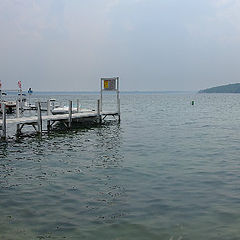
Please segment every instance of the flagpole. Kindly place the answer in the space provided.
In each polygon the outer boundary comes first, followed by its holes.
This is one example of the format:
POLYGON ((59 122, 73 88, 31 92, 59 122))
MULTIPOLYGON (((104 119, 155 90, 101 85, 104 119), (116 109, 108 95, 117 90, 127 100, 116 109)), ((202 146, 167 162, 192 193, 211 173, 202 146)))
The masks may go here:
POLYGON ((2 101, 2 83, 0 79, 0 101, 2 101))
POLYGON ((0 79, 0 112, 2 109, 2 83, 0 79))
POLYGON ((21 82, 19 79, 18 84, 20 91, 20 105, 21 111, 23 111, 22 98, 22 87, 21 82))

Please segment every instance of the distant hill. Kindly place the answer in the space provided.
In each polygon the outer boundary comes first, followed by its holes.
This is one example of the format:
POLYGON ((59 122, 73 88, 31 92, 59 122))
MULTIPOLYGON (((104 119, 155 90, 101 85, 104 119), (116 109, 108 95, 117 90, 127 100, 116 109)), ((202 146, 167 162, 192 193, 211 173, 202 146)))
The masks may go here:
POLYGON ((198 93, 240 93, 240 83, 235 83, 237 84, 231 84, 215 87, 210 88, 198 91, 200 92, 198 93))

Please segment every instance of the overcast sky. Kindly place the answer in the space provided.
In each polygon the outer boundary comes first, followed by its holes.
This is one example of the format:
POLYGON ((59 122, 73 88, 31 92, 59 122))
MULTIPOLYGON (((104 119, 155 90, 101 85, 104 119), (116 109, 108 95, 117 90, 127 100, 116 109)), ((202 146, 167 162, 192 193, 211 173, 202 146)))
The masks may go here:
POLYGON ((197 90, 223 84, 240 82, 240 0, 0 0, 0 78, 5 89, 17 88, 17 80, 21 80, 25 89, 31 87, 36 91, 94 91, 99 90, 99 79, 103 77, 120 76, 120 82, 121 90, 138 91, 160 90, 197 90))

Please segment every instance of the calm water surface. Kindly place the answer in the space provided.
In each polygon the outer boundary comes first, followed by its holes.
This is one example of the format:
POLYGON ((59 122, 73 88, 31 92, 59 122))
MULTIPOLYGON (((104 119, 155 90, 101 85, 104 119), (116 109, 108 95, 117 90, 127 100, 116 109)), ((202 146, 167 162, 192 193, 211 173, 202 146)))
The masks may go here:
MULTIPOLYGON (((99 128, 95 126, 73 130, 67 133, 57 132, 39 138, 29 137, 19 141, 10 140, 7 144, 0 144, 0 239, 111 239, 164 239, 169 240, 206 239, 227 240, 240 239, 240 95, 203 95, 127 94, 121 96, 122 120, 120 124, 116 122, 107 122, 99 128), (192 99, 196 101, 195 107, 190 105, 192 99)), ((55 96, 60 101, 80 97, 83 107, 96 107, 97 95, 83 95, 79 96, 55 96)), ((109 107, 114 106, 110 96, 106 96, 105 102, 109 107)), ((42 99, 47 96, 37 96, 42 99)))

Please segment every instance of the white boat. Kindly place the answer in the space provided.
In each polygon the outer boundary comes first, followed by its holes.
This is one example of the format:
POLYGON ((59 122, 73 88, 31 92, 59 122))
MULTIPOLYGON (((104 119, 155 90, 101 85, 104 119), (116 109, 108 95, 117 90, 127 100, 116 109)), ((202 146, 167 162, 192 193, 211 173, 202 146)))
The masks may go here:
POLYGON ((2 103, 4 103, 6 107, 6 112, 9 113, 13 113, 16 109, 16 102, 14 101, 1 101, 0 104, 0 111, 2 112, 1 108, 2 110, 2 103))
MULTIPOLYGON (((52 111, 55 107, 59 107, 59 105, 56 101, 56 99, 49 99, 50 103, 50 110, 52 111)), ((46 101, 39 101, 41 108, 42 111, 47 111, 48 106, 48 102, 46 101)), ((38 102, 35 102, 35 104, 29 104, 26 109, 30 109, 34 110, 32 109, 36 110, 37 108, 37 106, 38 102)))
MULTIPOLYGON (((65 107, 57 107, 55 108, 51 111, 53 115, 60 114, 68 114, 69 112, 69 107, 67 106, 63 106, 65 107)), ((86 109, 81 108, 79 112, 79 113, 86 112, 91 112, 96 110, 86 109)), ((77 108, 72 108, 72 113, 77 113, 77 108)))

